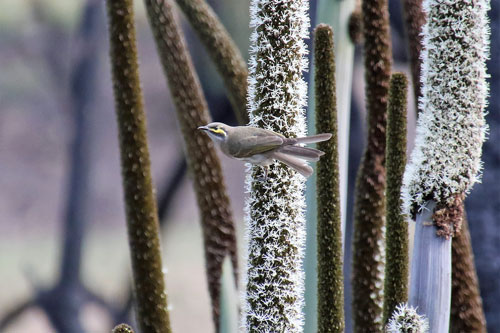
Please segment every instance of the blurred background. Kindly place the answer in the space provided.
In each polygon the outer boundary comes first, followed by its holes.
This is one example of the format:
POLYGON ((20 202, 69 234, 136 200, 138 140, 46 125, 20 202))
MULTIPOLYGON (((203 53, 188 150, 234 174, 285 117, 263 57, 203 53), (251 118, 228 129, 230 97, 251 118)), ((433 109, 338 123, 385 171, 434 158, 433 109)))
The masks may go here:
MULTIPOLYGON (((107 25, 103 0, 1 0, 0 5, 0 210, 0 332, 44 332, 63 331, 75 316, 81 320, 83 332, 109 332, 116 322, 124 319, 129 309, 130 262, 127 244, 120 172, 118 144, 108 54, 107 25)), ((213 332, 205 274, 201 233, 194 195, 183 157, 181 139, 167 87, 141 1, 135 1, 137 36, 141 78, 148 123, 149 147, 162 227, 164 258, 173 332, 213 332)), ((490 14, 492 26, 491 97, 489 109, 490 137, 484 148, 485 171, 482 184, 477 185, 467 200, 467 208, 482 295, 491 332, 500 332, 500 322, 495 313, 500 313, 500 174, 500 109, 498 93, 499 81, 499 2, 494 0, 490 14)), ((179 14, 191 53, 214 119, 234 125, 235 121, 221 81, 202 46, 183 17, 179 14)), ((349 174, 351 199, 353 181, 363 147, 364 109, 363 73, 361 50, 358 46, 353 80, 349 174)), ((248 0, 209 0, 247 59, 249 37, 248 0)), ((243 234, 244 165, 220 156, 239 234, 243 234)), ((390 0, 390 6, 395 70, 409 72, 407 47, 399 0, 390 0)), ((409 148, 414 132, 414 109, 410 101, 409 148)), ((353 200, 349 200, 347 216, 350 221, 353 200)), ((314 14, 315 1, 309 1, 314 14)))

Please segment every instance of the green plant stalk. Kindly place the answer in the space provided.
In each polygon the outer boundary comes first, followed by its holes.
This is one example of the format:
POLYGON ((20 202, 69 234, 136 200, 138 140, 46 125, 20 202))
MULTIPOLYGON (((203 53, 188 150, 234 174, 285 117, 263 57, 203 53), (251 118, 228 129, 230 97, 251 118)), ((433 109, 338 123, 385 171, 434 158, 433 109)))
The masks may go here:
POLYGON ((246 108, 247 82, 248 73, 246 63, 235 43, 210 6, 203 0, 175 0, 184 13, 208 52, 218 71, 222 77, 227 90, 229 99, 234 110, 239 123, 243 125, 248 124, 248 116, 246 108))
POLYGON ((386 165, 387 179, 386 202, 386 245, 385 249, 387 262, 385 268, 383 321, 386 325, 399 304, 408 302, 408 267, 409 263, 408 246, 408 225, 401 211, 402 200, 400 199, 401 185, 406 163, 406 136, 407 96, 408 82, 406 76, 402 73, 396 73, 392 75, 390 84, 388 108, 386 165))
MULTIPOLYGON (((316 14, 316 22, 329 24, 335 32, 334 39, 335 44, 336 74, 337 81, 343 83, 336 86, 336 90, 338 117, 338 142, 339 158, 341 217, 342 240, 344 245, 345 225, 345 216, 347 201, 347 184, 349 141, 349 127, 351 103, 351 89, 354 54, 354 45, 351 41, 348 30, 348 21, 355 7, 356 0, 318 0, 316 14)), ((316 268, 317 242, 316 223, 317 219, 316 194, 316 174, 314 173, 308 180, 306 193, 307 209, 307 233, 306 258, 304 262, 306 274, 305 284, 306 288, 305 297, 305 332, 317 332, 317 279, 316 268)), ((309 134, 314 134, 315 124, 315 98, 309 98, 308 113, 309 134)), ((315 96, 314 84, 309 84, 309 96, 315 96)))
POLYGON ((176 108, 176 112, 182 133, 189 167, 193 174, 193 182, 200 214, 204 241, 208 286, 212 304, 212 314, 216 330, 219 331, 221 275, 224 258, 230 256, 236 284, 238 280, 237 273, 238 267, 235 228, 219 160, 212 142, 207 135, 196 129, 210 122, 210 117, 207 104, 186 47, 184 39, 174 17, 172 0, 145 0, 147 14, 170 90, 176 108))
POLYGON ((474 257, 472 249, 469 229, 466 217, 464 215, 461 231, 452 240, 452 288, 450 318, 450 332, 454 333, 465 332, 476 332, 481 333, 486 332, 486 322, 479 290, 478 279, 474 263, 474 257))
POLYGON ((386 115, 389 84, 392 58, 388 8, 388 0, 365 0, 362 4, 365 76, 366 87, 367 125, 368 129, 367 144, 358 173, 355 193, 354 216, 352 284, 354 331, 359 332, 369 331, 374 332, 382 331, 382 313, 384 262, 385 178, 386 115))
POLYGON ((108 0, 107 5, 109 22, 110 52, 116 113, 118 124, 122 175, 124 191, 128 233, 135 290, 137 319, 142 332, 171 332, 167 307, 167 298, 162 267, 158 219, 155 197, 153 193, 146 129, 146 118, 143 108, 143 103, 139 77, 132 0, 108 0))
POLYGON ((343 256, 340 203, 337 135, 338 131, 337 124, 335 68, 333 33, 332 27, 321 23, 315 30, 314 43, 316 118, 316 133, 332 133, 332 138, 328 141, 319 143, 317 148, 326 153, 317 164, 317 185, 318 219, 317 233, 318 251, 318 332, 344 332, 343 256))

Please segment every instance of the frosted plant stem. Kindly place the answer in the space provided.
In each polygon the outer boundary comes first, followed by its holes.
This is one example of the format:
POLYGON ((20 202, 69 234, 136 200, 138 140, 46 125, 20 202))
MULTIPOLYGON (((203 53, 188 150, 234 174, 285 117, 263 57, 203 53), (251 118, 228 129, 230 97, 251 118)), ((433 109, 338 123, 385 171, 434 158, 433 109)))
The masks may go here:
POLYGON ((428 319, 431 333, 448 332, 449 328, 451 297, 451 239, 447 239, 437 236, 436 229, 432 224, 432 217, 436 206, 435 202, 431 201, 426 203, 421 212, 417 214, 414 241, 414 247, 411 266, 409 305, 417 309, 418 313, 425 315, 428 319))
POLYGON ((424 0, 423 9, 427 15, 422 34, 423 43, 421 77, 422 87, 419 105, 421 111, 419 115, 414 149, 404 175, 402 191, 403 209, 406 214, 417 221, 411 273, 410 305, 418 306, 418 310, 428 316, 431 332, 448 332, 450 317, 451 277, 451 237, 459 231, 463 217, 463 199, 480 177, 481 165, 481 150, 487 128, 484 117, 488 92, 486 62, 489 55, 489 34, 487 12, 490 2, 486 0, 469 1, 465 0, 450 1, 424 0))
MULTIPOLYGON (((246 204, 247 237, 248 241, 246 287, 243 303, 243 317, 242 324, 248 332, 302 332, 303 320, 303 309, 304 275, 302 268, 305 240, 304 195, 305 179, 294 171, 279 163, 270 164, 266 181, 260 180, 264 175, 263 168, 256 166, 249 168, 246 181, 249 197, 246 204)), ((307 69, 306 47, 303 39, 308 36, 309 20, 307 16, 308 0, 252 0, 251 5, 251 26, 254 30, 251 37, 251 56, 249 69, 248 106, 251 126, 266 128, 290 137, 306 135, 304 111, 306 100, 307 87, 302 77, 302 72, 307 69)))

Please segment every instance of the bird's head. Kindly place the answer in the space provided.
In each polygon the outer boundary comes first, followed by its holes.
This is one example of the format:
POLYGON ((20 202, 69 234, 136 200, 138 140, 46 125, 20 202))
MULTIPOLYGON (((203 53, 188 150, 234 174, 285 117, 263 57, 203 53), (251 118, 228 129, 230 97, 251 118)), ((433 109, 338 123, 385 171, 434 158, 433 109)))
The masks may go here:
POLYGON ((225 124, 218 122, 214 122, 206 125, 207 126, 202 126, 198 127, 198 129, 206 132, 212 140, 221 142, 226 140, 228 135, 229 126, 225 124))

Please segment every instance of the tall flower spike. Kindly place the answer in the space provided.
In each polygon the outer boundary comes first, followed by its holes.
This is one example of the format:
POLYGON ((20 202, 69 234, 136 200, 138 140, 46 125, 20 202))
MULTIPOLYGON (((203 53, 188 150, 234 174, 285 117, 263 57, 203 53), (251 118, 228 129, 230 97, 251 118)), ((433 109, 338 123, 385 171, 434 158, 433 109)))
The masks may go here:
POLYGON ((422 43, 422 37, 421 33, 422 27, 425 22, 425 15, 422 9, 422 0, 403 0, 403 11, 408 39, 408 47, 410 58, 410 64, 412 77, 414 96, 416 102, 421 96, 421 85, 420 81, 421 65, 422 61, 421 57, 422 43))
POLYGON ((365 68, 367 120, 367 144, 358 171, 355 191, 352 270, 352 314, 354 326, 354 331, 378 331, 382 329, 384 261, 385 182, 385 163, 387 105, 392 58, 388 7, 388 0, 363 0, 362 9, 364 44, 364 62, 365 68))
POLYGON ((205 0, 175 0, 187 17, 213 61, 224 82, 224 84, 228 92, 228 96, 240 124, 245 126, 248 122, 248 115, 246 111, 247 79, 248 74, 246 63, 236 45, 227 31, 220 21, 215 13, 205 0))
POLYGON ((317 234, 318 314, 318 332, 343 332, 345 328, 344 318, 343 255, 339 183, 337 108, 336 93, 335 70, 334 41, 332 27, 321 23, 315 30, 314 35, 315 87, 316 129, 317 133, 332 133, 332 139, 318 144, 318 149, 326 153, 317 164, 317 234))
MULTIPOLYGON (((243 324, 247 332, 301 332, 303 323, 303 308, 304 274, 301 268, 305 242, 304 193, 305 179, 294 171, 278 163, 270 165, 267 181, 259 181, 264 174, 260 167, 249 167, 246 181, 249 197, 246 206, 246 213, 248 248, 247 273, 245 279, 246 291, 243 302, 243 324)), ((251 4, 251 28, 252 26, 248 106, 251 126, 262 127, 292 137, 305 135, 306 128, 303 108, 306 102, 306 86, 301 73, 306 69, 307 63, 305 56, 307 52, 303 39, 307 37, 309 22, 307 15, 308 0, 253 0, 251 4)))
POLYGON ((221 168, 220 163, 211 140, 197 128, 210 122, 210 117, 206 101, 186 46, 182 32, 176 22, 174 14, 173 0, 144 0, 151 28, 153 32, 160 58, 176 108, 176 113, 183 137, 189 166, 193 174, 193 182, 202 224, 205 251, 206 269, 209 292, 212 304, 212 314, 216 330, 219 331, 220 319, 220 295, 222 268, 225 257, 229 256, 233 265, 233 273, 237 281, 238 264, 237 260, 235 228, 221 168))
POLYGON ((408 82, 404 73, 394 73, 391 78, 388 108, 386 161, 387 175, 386 206, 386 259, 384 289, 384 300, 383 319, 385 325, 398 303, 408 301, 408 268, 409 264, 408 253, 408 226, 401 212, 401 206, 400 193, 403 173, 406 162, 406 142, 407 92, 408 82))
POLYGON ((489 4, 488 0, 466 1, 448 1, 426 0, 423 7, 428 19, 423 29, 422 78, 422 96, 419 102, 420 116, 418 120, 415 147, 405 172, 402 193, 405 213, 413 218, 421 210, 427 200, 435 200, 439 206, 452 205, 457 196, 467 193, 478 180, 481 167, 480 157, 482 144, 485 138, 486 128, 484 113, 487 103, 488 87, 486 81, 486 63, 489 53, 489 33, 487 15, 489 4))
POLYGON ((110 55, 115 102, 115 108, 118 127, 122 177, 129 244, 131 257, 138 324, 142 332, 171 333, 161 256, 158 217, 152 181, 147 136, 146 116, 143 107, 142 91, 140 87, 133 5, 133 0, 106 0, 109 23, 110 55))

